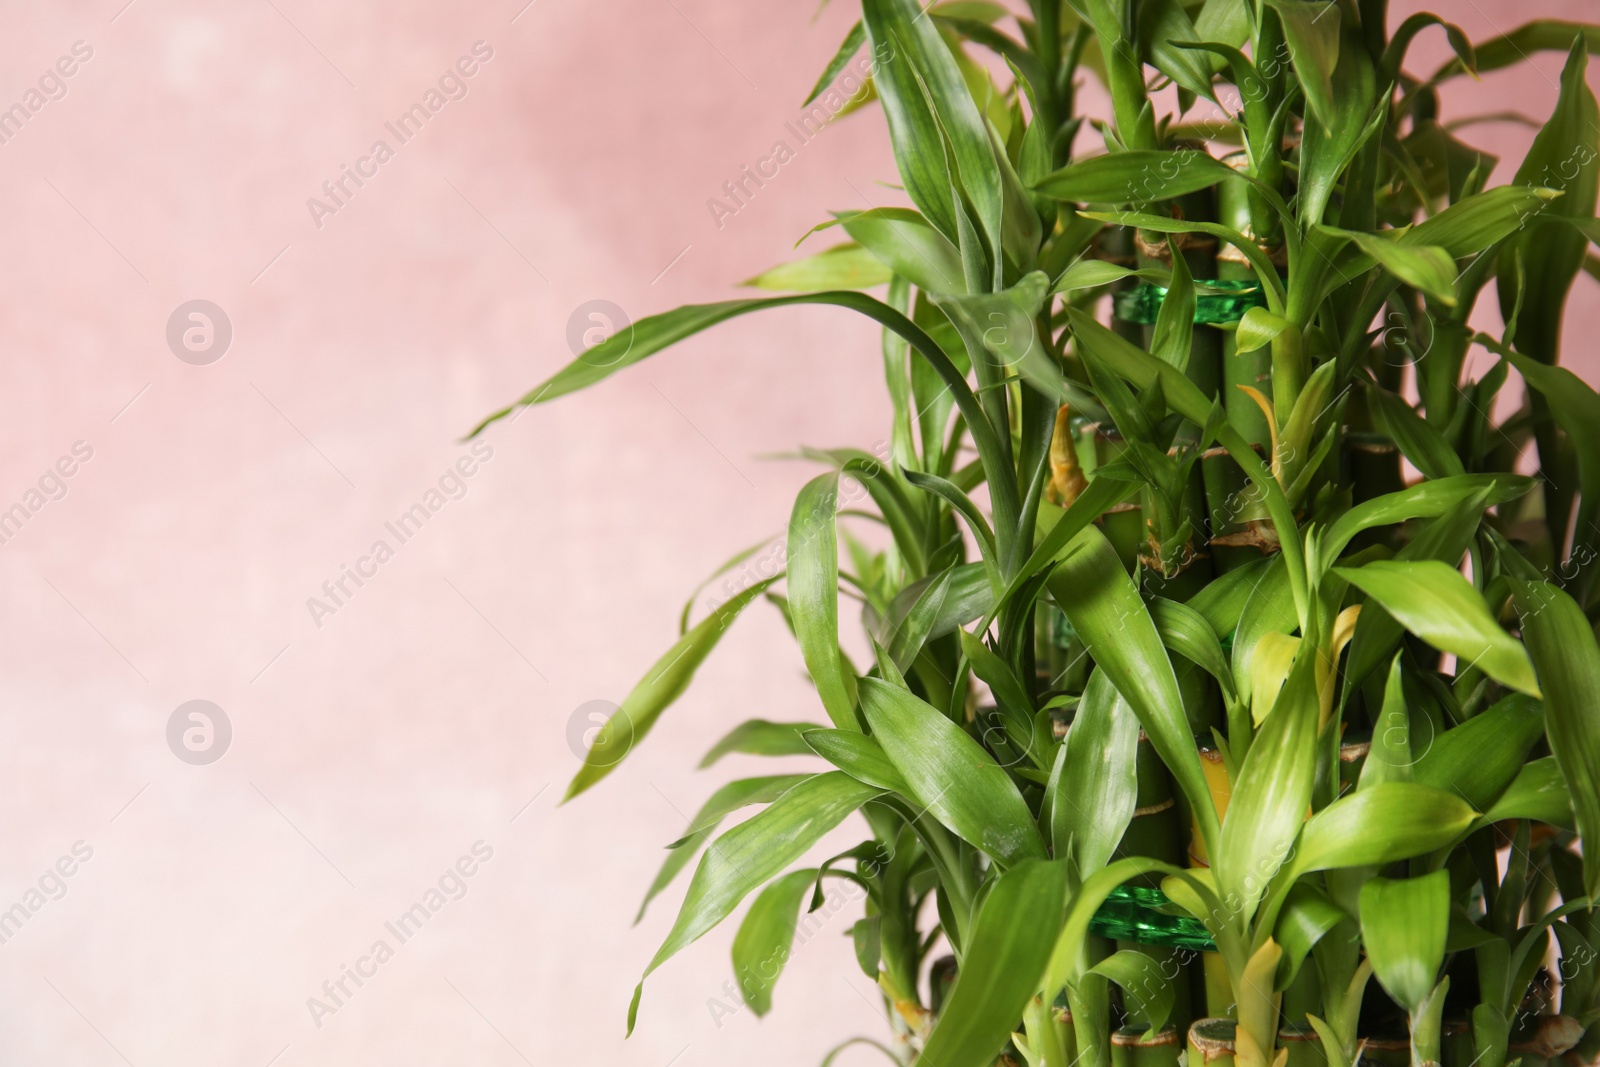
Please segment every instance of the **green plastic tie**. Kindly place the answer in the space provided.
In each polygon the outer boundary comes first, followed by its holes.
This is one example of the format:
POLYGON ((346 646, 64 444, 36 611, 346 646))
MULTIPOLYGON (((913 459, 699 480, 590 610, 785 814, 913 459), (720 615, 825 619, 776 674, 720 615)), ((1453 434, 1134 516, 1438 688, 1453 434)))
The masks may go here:
POLYGON ((1125 885, 1114 889, 1092 917, 1089 926, 1091 932, 1110 939, 1150 945, 1204 951, 1216 951, 1216 945, 1201 921, 1189 917, 1169 914, 1161 909, 1170 905, 1169 899, 1159 889, 1125 885))
MULTIPOLYGON (((1194 323, 1199 326, 1238 322, 1251 307, 1265 307, 1265 297, 1258 282, 1247 280, 1196 281, 1194 323)), ((1118 320, 1143 325, 1154 325, 1167 292, 1166 287, 1145 283, 1116 295, 1114 299, 1114 315, 1118 320)))

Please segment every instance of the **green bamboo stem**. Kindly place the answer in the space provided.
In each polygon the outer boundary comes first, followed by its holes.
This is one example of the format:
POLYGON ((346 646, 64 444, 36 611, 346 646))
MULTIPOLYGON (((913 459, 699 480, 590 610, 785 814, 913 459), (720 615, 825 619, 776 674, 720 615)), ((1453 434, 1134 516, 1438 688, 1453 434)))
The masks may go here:
POLYGON ((1122 1027, 1111 1035, 1111 1060, 1113 1067, 1177 1067, 1183 1049, 1177 1026, 1171 1025, 1152 1035, 1147 1025, 1122 1027))

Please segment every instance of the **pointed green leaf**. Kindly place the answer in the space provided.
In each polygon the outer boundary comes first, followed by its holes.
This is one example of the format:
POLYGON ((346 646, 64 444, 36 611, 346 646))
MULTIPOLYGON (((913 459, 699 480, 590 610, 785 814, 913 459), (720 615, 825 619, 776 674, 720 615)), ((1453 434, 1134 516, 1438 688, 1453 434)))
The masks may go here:
POLYGON ((1132 707, 1145 731, 1193 809, 1211 855, 1219 825, 1182 702, 1173 668, 1149 613, 1111 545, 1097 528, 1089 525, 1076 536, 1073 549, 1051 575, 1048 586, 1108 680, 1132 707))
POLYGON ((1540 691, 1527 650, 1495 621, 1482 597, 1456 569, 1435 560, 1403 561, 1372 561, 1361 568, 1334 568, 1335 572, 1362 590, 1411 632, 1439 650, 1458 656, 1462 669, 1474 665, 1502 684, 1537 697, 1540 691))
POLYGON ((736 980, 742 997, 759 1017, 770 1011, 772 991, 791 952, 800 907, 814 884, 817 874, 816 869, 801 869, 782 876, 765 887, 752 903, 734 938, 731 953, 736 980))
POLYGON ((1389 781, 1345 795, 1312 817, 1304 826, 1291 868, 1296 873, 1336 868, 1384 865, 1432 851, 1455 841, 1473 824, 1476 814, 1471 807, 1451 793, 1413 782, 1389 781))
POLYGON ((1096 669, 1089 679, 1049 780, 1051 838, 1057 858, 1070 856, 1080 881, 1108 864, 1132 819, 1137 806, 1136 763, 1139 723, 1131 706, 1118 693, 1103 670, 1096 669))
POLYGON ((911 796, 910 787, 875 738, 856 731, 825 729, 814 729, 805 733, 805 741, 814 752, 859 781, 905 796, 911 796))
POLYGON ((649 732, 664 710, 687 689, 698 667, 710 653, 730 624, 747 605, 770 586, 775 579, 768 579, 742 591, 724 603, 688 632, 663 655, 628 695, 617 710, 596 734, 589 747, 583 766, 569 784, 564 800, 569 800, 591 787, 611 772, 649 732))
POLYGON ((1056 199, 1076 202, 1113 205, 1162 201, 1202 190, 1225 180, 1237 178, 1237 172, 1204 151, 1182 148, 1178 151, 1132 150, 1085 158, 1044 177, 1034 186, 1037 192, 1056 199))
POLYGON ((1432 992, 1444 957, 1450 917, 1450 888, 1448 871, 1438 870, 1422 877, 1393 880, 1373 877, 1361 887, 1359 905, 1364 947, 1380 985, 1407 1011, 1415 1014, 1432 992))
POLYGON ((796 499, 788 529, 788 592, 790 616, 807 667, 829 718, 840 729, 858 728, 852 679, 840 650, 838 619, 838 568, 837 547, 838 473, 830 472, 807 482, 796 499))
POLYGON ((698 766, 701 770, 710 767, 728 754, 735 753, 768 756, 801 755, 812 753, 801 735, 806 731, 816 729, 818 724, 807 722, 775 722, 762 719, 751 719, 737 726, 716 743, 701 760, 698 766))
POLYGON ((684 836, 668 846, 669 854, 651 884, 634 920, 636 924, 642 919, 651 901, 665 889, 699 852, 700 847, 709 839, 727 815, 745 806, 770 803, 810 775, 801 774, 763 777, 738 780, 727 783, 716 790, 692 819, 684 836))
POLYGON ((1583 857, 1584 887, 1591 898, 1600 897, 1600 707, 1600 650, 1590 624, 1576 602, 1556 585, 1542 583, 1513 583, 1523 634, 1545 690, 1545 725, 1551 748, 1570 790, 1577 829, 1584 842, 1583 857))
POLYGON ((964 293, 965 286, 959 252, 954 245, 915 211, 901 208, 876 208, 869 211, 842 213, 838 216, 843 227, 850 236, 892 270, 923 290, 932 293, 964 293))
POLYGON ((905 780, 913 798, 959 836, 1009 866, 1029 858, 1046 858, 1046 852, 1029 808, 1005 770, 972 737, 936 709, 904 689, 875 678, 861 679, 861 706, 874 735, 905 780))
POLYGON ((1513 694, 1458 726, 1439 734, 1415 763, 1413 780, 1453 792, 1480 811, 1487 811, 1518 774, 1528 753, 1545 733, 1544 711, 1539 702, 1521 694, 1513 694))
POLYGON ((668 936, 646 968, 629 1007, 628 1032, 633 1032, 644 979, 671 957, 725 919, 745 896, 778 874, 854 811, 883 791, 857 781, 840 771, 814 775, 794 786, 763 811, 717 839, 702 858, 691 881, 685 901, 668 936))
POLYGON ((1024 1008, 1036 992, 1063 917, 1066 895, 1066 871, 1063 863, 1027 860, 1001 874, 977 912, 954 984, 918 1061, 940 1067, 988 1067, 1013 1030, 1024 1008))
POLYGON ((891 272, 876 256, 856 244, 846 243, 803 259, 775 266, 743 283, 748 286, 782 292, 809 292, 842 289, 866 289, 889 283, 891 272))

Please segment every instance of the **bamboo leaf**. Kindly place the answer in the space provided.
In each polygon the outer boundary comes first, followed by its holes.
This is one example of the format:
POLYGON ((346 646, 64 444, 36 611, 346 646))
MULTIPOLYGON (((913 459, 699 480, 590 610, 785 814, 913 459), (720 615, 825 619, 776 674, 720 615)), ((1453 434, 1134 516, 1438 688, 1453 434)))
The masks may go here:
POLYGON ((1172 1012, 1175 996, 1172 980, 1163 972, 1163 964, 1151 955, 1133 949, 1125 949, 1114 953, 1091 968, 1088 972, 1111 980, 1123 989, 1128 1009, 1138 1014, 1148 1026, 1151 1034, 1157 1033, 1164 1028, 1172 1012))
POLYGON ((1593 631, 1580 606, 1568 595, 1553 584, 1512 582, 1523 634, 1545 689, 1545 724, 1550 746, 1570 790, 1577 829, 1583 841, 1583 873, 1585 890, 1591 899, 1600 896, 1600 712, 1595 705, 1600 696, 1600 650, 1593 631))
POLYGON ((817 82, 804 101, 802 106, 809 106, 840 74, 866 41, 865 27, 859 19, 853 25, 834 55, 824 69, 817 82))
POLYGON ((1416 1013, 1432 992, 1444 957, 1450 917, 1450 888, 1448 871, 1438 870, 1421 877, 1404 879, 1371 878, 1360 889, 1359 907, 1364 946, 1379 983, 1407 1012, 1416 1013))
POLYGON ((1319 710, 1316 674, 1317 649, 1309 642, 1302 642, 1301 650, 1272 709, 1250 747, 1233 787, 1217 853, 1209 852, 1219 894, 1229 901, 1238 900, 1242 919, 1248 920, 1269 884, 1290 853, 1310 805, 1315 776, 1319 710))
POLYGON ((1213 855, 1218 827, 1216 812, 1199 761, 1171 663, 1149 613, 1111 545, 1097 528, 1089 525, 1076 536, 1073 548, 1047 581, 1052 593, 1112 686, 1129 702, 1156 750, 1194 810, 1209 855, 1213 855))
POLYGON ((1337 106, 1333 85, 1333 75, 1340 58, 1340 10, 1333 2, 1309 2, 1305 0, 1266 0, 1279 16, 1296 74, 1310 106, 1324 125, 1333 125, 1337 106))
POLYGON ((940 1067, 985 1067, 994 1059, 1037 989, 1063 918, 1067 883, 1064 863, 1028 860, 1002 873, 977 911, 955 982, 920 1056, 922 1062, 940 1067))
POLYGON ((861 707, 875 737, 907 783, 911 797, 967 842, 1009 867, 1027 858, 1048 858, 1029 808, 1003 768, 967 733, 932 706, 905 690, 875 678, 861 679, 861 707))
POLYGON ((853 243, 845 243, 806 258, 776 266, 742 283, 748 286, 782 292, 808 292, 841 289, 865 289, 887 284, 891 276, 891 270, 870 252, 853 243))
POLYGON ((770 1011, 772 991, 791 952, 800 907, 817 876, 816 869, 801 869, 787 874, 768 884, 755 899, 735 935, 731 951, 734 970, 741 996, 758 1017, 770 1011))
POLYGON ((1322 226, 1323 231, 1352 241, 1365 253, 1401 281, 1434 297, 1446 306, 1455 306, 1457 299, 1455 280, 1457 273, 1455 262, 1448 250, 1435 246, 1416 244, 1403 244, 1380 235, 1322 226))
POLYGON ((855 731, 828 729, 814 729, 805 733, 805 740, 811 750, 859 781, 908 797, 912 795, 909 787, 903 777, 875 738, 855 731))
POLYGON ((1374 561, 1359 568, 1334 568, 1335 572, 1352 583, 1377 602, 1405 628, 1439 650, 1458 656, 1464 666, 1476 666, 1500 683, 1536 697, 1541 693, 1526 649, 1496 623, 1482 597, 1464 577, 1449 565, 1433 560, 1403 561, 1374 561))
POLYGON ((1531 819, 1571 830, 1576 828, 1572 793, 1554 755, 1531 761, 1522 767, 1515 778, 1484 816, 1486 822, 1497 822, 1510 819, 1531 819))
POLYGON ((1485 489, 1490 490, 1483 506, 1493 506, 1513 500, 1527 493, 1535 483, 1533 479, 1513 474, 1471 474, 1420 482, 1403 490, 1373 498, 1354 507, 1339 517, 1328 529, 1322 541, 1320 556, 1323 569, 1330 567, 1357 534, 1369 529, 1419 518, 1432 518, 1446 513, 1485 489))
POLYGON ((1441 733, 1415 763, 1413 780, 1455 793, 1478 810, 1487 811, 1517 776, 1529 751, 1545 733, 1544 711, 1537 700, 1515 693, 1458 726, 1441 733))
POLYGON ((1136 763, 1139 723, 1131 706, 1119 695, 1103 669, 1091 673, 1065 741, 1058 753, 1049 783, 1051 840, 1056 858, 1070 857, 1079 881, 1104 867, 1110 861, 1137 808, 1136 763))
POLYGON ((945 235, 959 244, 955 221, 963 205, 951 194, 958 189, 972 205, 995 263, 1000 257, 1003 198, 1001 177, 987 128, 949 48, 915 0, 863 0, 863 19, 876 58, 875 83, 882 100, 900 173, 913 200, 945 235), (948 144, 950 163, 944 163, 944 144, 948 144), (942 170, 944 185, 934 188, 942 170), (925 199, 937 205, 933 213, 925 199))
POLYGON ((837 216, 847 233, 858 243, 892 270, 925 291, 932 293, 965 293, 965 286, 959 252, 954 245, 915 211, 901 208, 876 208, 869 211, 841 213, 837 216))
POLYGON ((725 919, 746 895, 778 874, 854 811, 883 791, 857 781, 842 772, 835 771, 809 777, 784 793, 766 809, 717 839, 702 858, 691 881, 685 901, 668 936, 646 968, 634 992, 628 1015, 628 1033, 634 1028, 644 979, 682 949, 725 919))
POLYGON ((1047 175, 1035 185, 1035 191, 1058 200, 1110 205, 1157 202, 1199 191, 1226 179, 1237 179, 1237 172, 1204 151, 1185 149, 1174 151, 1135 149, 1086 158, 1047 175))
POLYGON ((692 819, 684 836, 668 846, 669 854, 650 886, 634 920, 635 925, 642 919, 651 901, 671 883, 677 875, 699 852, 700 847, 709 839, 726 816, 743 807, 756 804, 769 804, 809 775, 801 774, 763 777, 738 780, 727 783, 716 790, 692 819))
POLYGON ((762 719, 751 719, 737 726, 716 743, 701 760, 698 766, 701 770, 710 767, 728 754, 735 753, 768 756, 801 755, 811 753, 802 736, 805 731, 816 729, 818 724, 807 722, 775 722, 762 719))
POLYGON ((1290 872, 1298 874, 1325 869, 1384 865, 1432 851, 1454 842, 1473 824, 1476 814, 1468 804, 1448 792, 1412 782, 1389 781, 1345 795, 1314 815, 1304 826, 1290 872))
POLYGON ((837 472, 828 472, 807 483, 796 498, 788 533, 788 582, 789 614, 806 664, 828 716, 840 729, 857 728, 853 684, 839 645, 838 606, 837 510, 839 497, 837 472))
POLYGON ((768 579, 742 591, 720 606, 686 634, 654 664, 592 740, 582 767, 569 784, 563 802, 580 794, 608 775, 650 731, 660 716, 688 687, 698 667, 710 653, 730 624, 749 603, 767 589, 775 579, 768 579))

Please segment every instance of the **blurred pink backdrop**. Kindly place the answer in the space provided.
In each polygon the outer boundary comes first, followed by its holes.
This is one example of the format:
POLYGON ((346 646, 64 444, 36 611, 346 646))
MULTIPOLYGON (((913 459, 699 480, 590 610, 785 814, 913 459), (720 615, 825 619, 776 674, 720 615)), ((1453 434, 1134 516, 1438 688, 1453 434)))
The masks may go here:
MULTIPOLYGON (((691 769, 702 751, 739 719, 817 717, 800 662, 775 612, 753 608, 622 772, 568 807, 555 806, 578 761, 567 740, 572 713, 588 700, 617 700, 674 638, 676 613, 693 585, 736 550, 781 530, 808 466, 761 457, 800 445, 873 447, 884 427, 875 330, 838 309, 790 310, 727 325, 598 389, 495 427, 476 458, 458 437, 567 359, 567 318, 585 300, 610 299, 634 316, 733 294, 732 284, 780 260, 825 211, 892 201, 893 161, 875 111, 830 126, 720 228, 705 201, 771 148, 856 14, 849 6, 696 0, 509 0, 461 5, 290 0, 106 0, 0 12, 0 108, 18 101, 82 41, 64 90, 0 146, 0 195, 11 205, 0 299, 10 352, 0 367, 0 511, 41 485, 54 494, 0 550, 0 911, 37 889, 51 896, 0 948, 0 1063, 470 1064, 810 1065, 847 1036, 884 1034, 874 992, 848 951, 853 904, 795 954, 764 1023, 735 1008, 725 928, 683 953, 647 984, 638 1033, 622 1040, 630 989, 672 921, 681 883, 634 929, 628 924, 658 862, 719 778, 691 769), (330 1014, 314 1021, 306 1003, 359 959, 460 860, 473 875, 444 881, 453 898, 330 1014), (224 358, 200 367, 176 359, 165 336, 173 309, 199 298, 222 307, 233 330, 224 358), (192 767, 168 750, 168 717, 193 698, 224 708, 234 735, 221 761, 192 767), (459 91, 403 146, 384 130, 465 57, 459 91), (381 137, 397 149, 330 215, 306 207, 381 137), (403 544, 384 527, 440 487, 450 498, 403 544), (358 565, 370 576, 315 619, 306 602, 358 565), (382 565, 361 562, 379 538, 395 551, 382 565)), ((1545 55, 1524 69, 1454 86, 1450 114, 1550 109, 1561 57, 1545 55)), ((1480 40, 1533 16, 1593 17, 1591 3, 1436 3, 1480 40)), ((1567 362, 1594 379, 1594 284, 1578 281, 1567 362)), ((1532 133, 1506 123, 1473 130, 1477 143, 1511 156, 1532 133)), ((1445 54, 1430 30, 1411 66, 1430 70, 1445 54)), ((718 769, 761 774, 774 765, 740 757, 718 769)), ((854 1048, 839 1063, 870 1063, 877 1053, 854 1048)))

